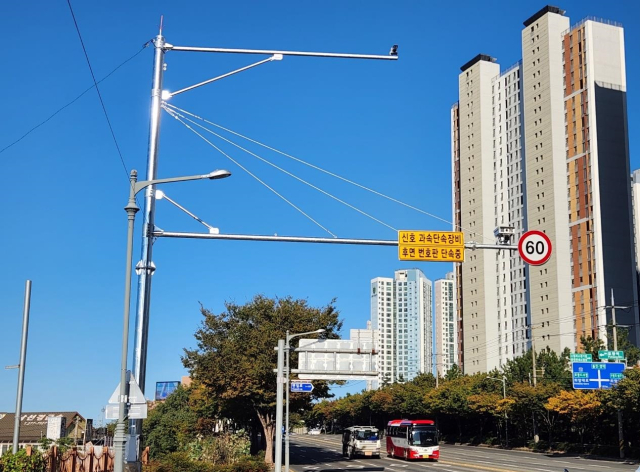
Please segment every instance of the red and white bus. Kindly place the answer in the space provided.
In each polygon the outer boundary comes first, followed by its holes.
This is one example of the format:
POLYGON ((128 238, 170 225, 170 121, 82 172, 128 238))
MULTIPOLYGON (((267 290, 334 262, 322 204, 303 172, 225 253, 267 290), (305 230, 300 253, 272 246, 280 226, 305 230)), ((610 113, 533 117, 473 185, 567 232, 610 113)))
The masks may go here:
POLYGON ((439 442, 437 429, 433 420, 405 420, 393 420, 388 423, 386 431, 386 444, 388 457, 401 457, 406 460, 423 458, 433 460, 439 460, 439 442))

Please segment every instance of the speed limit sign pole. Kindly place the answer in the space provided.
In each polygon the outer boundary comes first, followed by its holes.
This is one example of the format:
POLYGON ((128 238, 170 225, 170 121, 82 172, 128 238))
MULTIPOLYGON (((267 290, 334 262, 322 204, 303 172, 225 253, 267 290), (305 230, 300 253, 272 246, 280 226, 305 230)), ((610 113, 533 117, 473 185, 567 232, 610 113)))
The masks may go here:
POLYGON ((552 246, 551 241, 545 233, 537 230, 532 230, 523 234, 520 238, 518 244, 519 253, 522 259, 527 263, 531 265, 542 265, 548 261, 552 252, 552 246))

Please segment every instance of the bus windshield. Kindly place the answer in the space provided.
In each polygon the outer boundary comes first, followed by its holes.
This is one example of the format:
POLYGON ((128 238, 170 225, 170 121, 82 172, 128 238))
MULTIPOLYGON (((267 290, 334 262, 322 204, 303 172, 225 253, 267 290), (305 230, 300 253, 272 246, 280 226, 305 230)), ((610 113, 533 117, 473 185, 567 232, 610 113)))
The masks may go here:
POLYGON ((410 438, 411 444, 418 446, 430 446, 438 444, 437 437, 437 429, 433 426, 426 426, 424 427, 414 427, 411 433, 410 438))
POLYGON ((356 435, 356 439, 359 440, 376 440, 378 439, 378 435, 376 431, 368 430, 364 430, 366 431, 358 431, 356 435))

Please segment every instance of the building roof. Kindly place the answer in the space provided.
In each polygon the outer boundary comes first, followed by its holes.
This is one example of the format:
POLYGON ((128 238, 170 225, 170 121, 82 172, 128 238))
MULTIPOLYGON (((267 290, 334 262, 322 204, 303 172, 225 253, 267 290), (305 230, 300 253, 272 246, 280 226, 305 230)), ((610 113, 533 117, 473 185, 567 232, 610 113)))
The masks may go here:
POLYGON ((547 5, 540 10, 532 16, 523 22, 524 27, 528 27, 537 20, 541 18, 548 13, 553 13, 561 15, 564 15, 565 11, 556 6, 547 5))
MULTIPOLYGON (((20 427, 20 434, 19 443, 25 443, 36 442, 47 435, 48 416, 53 416, 62 417, 66 419, 67 428, 72 427, 76 417, 79 417, 80 421, 84 421, 84 418, 77 412, 23 412, 21 416, 20 427)), ((13 441, 15 414, 11 413, 0 412, 0 443, 13 441)))
POLYGON ((479 54, 459 68, 463 72, 475 64, 480 61, 485 61, 494 63, 497 60, 491 56, 484 54, 479 54))

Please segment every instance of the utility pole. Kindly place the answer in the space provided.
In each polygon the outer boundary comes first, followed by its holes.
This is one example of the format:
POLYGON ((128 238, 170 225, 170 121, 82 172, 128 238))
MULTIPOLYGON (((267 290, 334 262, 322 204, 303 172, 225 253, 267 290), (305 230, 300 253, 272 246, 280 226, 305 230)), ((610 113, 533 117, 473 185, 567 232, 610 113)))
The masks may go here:
POLYGON ((23 316, 23 320, 19 369, 19 375, 17 391, 16 408, 14 423, 13 446, 12 450, 15 455, 18 451, 20 431, 20 422, 23 396, 24 376, 25 371, 28 331, 31 291, 31 280, 26 280, 23 316))
POLYGON ((533 379, 533 385, 535 388, 537 384, 536 363, 535 339, 535 338, 533 330, 533 324, 531 327, 532 355, 532 365, 533 373, 532 371, 533 379))
MULTIPOLYGON (((537 384, 537 376, 536 369, 537 371, 536 362, 536 356, 535 343, 534 328, 532 323, 531 328, 532 354, 532 376, 534 389, 537 384)), ((537 433, 535 418, 535 413, 532 412, 533 427, 534 439, 534 443, 539 443, 539 437, 537 433)))
MULTIPOLYGON (((622 410, 617 407, 618 434, 619 440, 619 457, 623 460, 625 456, 624 447, 624 440, 623 417, 622 410)), ((614 300, 614 292, 611 288, 611 305, 612 313, 613 335, 613 347, 614 351, 618 351, 617 336, 617 332, 616 315, 615 310, 616 308, 614 300)))

